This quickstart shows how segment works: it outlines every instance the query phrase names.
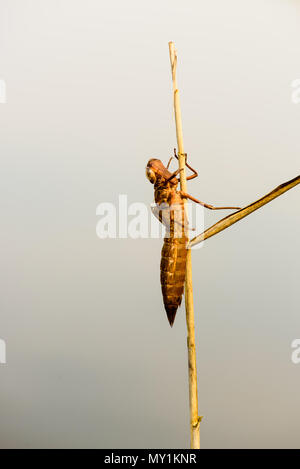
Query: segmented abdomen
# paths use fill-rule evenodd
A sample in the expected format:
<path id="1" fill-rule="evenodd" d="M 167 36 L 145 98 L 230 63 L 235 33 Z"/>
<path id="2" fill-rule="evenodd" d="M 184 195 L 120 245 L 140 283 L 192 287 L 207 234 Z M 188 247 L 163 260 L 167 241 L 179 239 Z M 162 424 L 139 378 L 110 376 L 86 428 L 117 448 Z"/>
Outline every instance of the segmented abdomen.
<path id="1" fill-rule="evenodd" d="M 177 310 L 181 303 L 184 289 L 186 266 L 186 261 L 187 251 L 186 249 L 187 237 L 177 237 L 171 236 L 164 239 L 161 258 L 161 285 L 164 304 L 170 325 L 172 326 L 174 322 Z"/>

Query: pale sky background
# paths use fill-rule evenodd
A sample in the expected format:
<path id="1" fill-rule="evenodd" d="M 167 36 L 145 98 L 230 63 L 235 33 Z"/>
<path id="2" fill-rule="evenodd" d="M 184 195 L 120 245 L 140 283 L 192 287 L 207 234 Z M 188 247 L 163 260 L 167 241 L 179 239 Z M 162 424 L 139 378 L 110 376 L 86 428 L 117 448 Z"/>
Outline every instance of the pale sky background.
<path id="1" fill-rule="evenodd" d="M 300 174 L 300 104 L 293 104 L 291 82 L 300 77 L 300 2 L 296 0 L 232 0 L 192 1 L 0 0 L 0 77 L 7 82 L 7 104 L 0 104 L 1 206 L 1 297 L 0 336 L 7 344 L 7 366 L 0 366 L 0 448 L 181 448 L 189 445 L 186 333 L 184 309 L 179 310 L 173 330 L 169 327 L 162 303 L 159 281 L 161 240 L 99 240 L 96 235 L 96 206 L 101 202 L 118 202 L 118 194 L 127 194 L 129 202 L 152 203 L 154 189 L 145 178 L 144 167 L 150 156 L 167 161 L 176 142 L 173 116 L 168 41 L 175 41 L 179 57 L 178 79 L 181 92 L 185 145 L 191 164 L 198 169 L 200 177 L 188 185 L 191 194 L 209 203 L 246 205 L 283 182 Z M 205 416 L 201 428 L 202 448 L 300 448 L 300 366 L 291 362 L 291 342 L 300 336 L 299 291 L 300 186 L 211 240 L 193 254 L 193 263 L 200 414 Z M 226 213 L 206 213 L 207 226 Z"/>

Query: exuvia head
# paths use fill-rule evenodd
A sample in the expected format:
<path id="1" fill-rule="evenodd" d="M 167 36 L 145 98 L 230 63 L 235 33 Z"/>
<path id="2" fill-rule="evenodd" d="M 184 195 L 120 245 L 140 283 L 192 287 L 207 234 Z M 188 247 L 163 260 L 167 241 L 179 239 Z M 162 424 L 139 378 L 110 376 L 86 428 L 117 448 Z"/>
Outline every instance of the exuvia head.
<path id="1" fill-rule="evenodd" d="M 176 185 L 178 184 L 178 180 L 175 176 L 170 181 L 169 179 L 172 175 L 159 159 L 157 159 L 153 158 L 148 161 L 146 168 L 146 176 L 149 181 L 154 185 L 158 178 L 159 179 L 164 180 L 162 179 L 168 180 L 171 184 Z"/>

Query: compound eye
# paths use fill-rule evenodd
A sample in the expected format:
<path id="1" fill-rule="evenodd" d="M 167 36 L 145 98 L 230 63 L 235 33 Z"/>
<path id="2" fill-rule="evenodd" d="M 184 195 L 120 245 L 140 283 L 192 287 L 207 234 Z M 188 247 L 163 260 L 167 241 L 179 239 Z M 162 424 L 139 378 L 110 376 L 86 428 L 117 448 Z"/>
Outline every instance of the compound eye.
<path id="1" fill-rule="evenodd" d="M 156 176 L 154 171 L 151 168 L 147 167 L 146 168 L 146 176 L 149 181 L 153 184 L 154 184 L 156 180 Z"/>

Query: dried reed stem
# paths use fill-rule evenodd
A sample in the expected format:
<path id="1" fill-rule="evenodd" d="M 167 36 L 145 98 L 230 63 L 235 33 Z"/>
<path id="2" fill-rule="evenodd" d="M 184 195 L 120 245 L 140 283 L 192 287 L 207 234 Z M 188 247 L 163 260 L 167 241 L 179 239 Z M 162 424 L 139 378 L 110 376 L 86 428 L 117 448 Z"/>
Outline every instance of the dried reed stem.
<path id="1" fill-rule="evenodd" d="M 197 371 L 196 366 L 195 332 L 194 321 L 193 289 L 192 278 L 191 249 L 187 253 L 185 292 L 186 320 L 187 324 L 187 338 L 188 356 L 189 378 L 189 395 L 190 417 L 191 449 L 200 449 L 200 419 L 198 415 Z M 176 70 L 177 66 L 177 57 L 174 43 L 170 41 L 169 47 L 173 85 L 174 99 L 174 105 L 177 139 L 179 163 L 179 168 L 183 170 L 180 173 L 180 183 L 182 191 L 187 192 L 187 187 L 185 167 L 185 160 L 183 140 L 181 112 L 179 92 L 177 86 Z"/>
<path id="2" fill-rule="evenodd" d="M 222 219 L 199 235 L 192 239 L 189 244 L 190 248 L 203 241 L 213 236 L 227 228 L 242 219 L 273 200 L 294 187 L 300 183 L 300 176 L 298 176 L 293 179 L 287 182 L 282 184 L 266 195 L 255 202 L 254 202 L 242 209 Z"/>

